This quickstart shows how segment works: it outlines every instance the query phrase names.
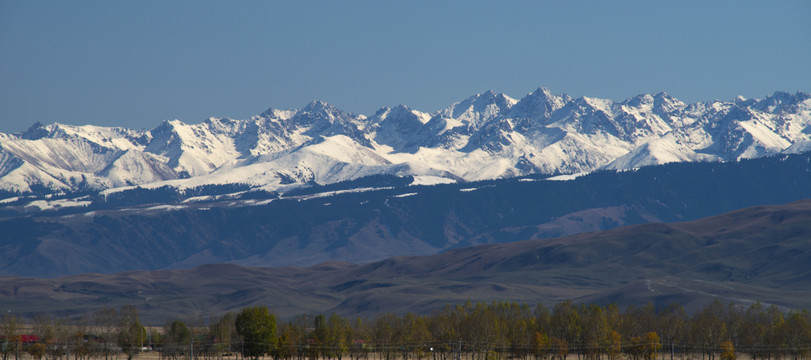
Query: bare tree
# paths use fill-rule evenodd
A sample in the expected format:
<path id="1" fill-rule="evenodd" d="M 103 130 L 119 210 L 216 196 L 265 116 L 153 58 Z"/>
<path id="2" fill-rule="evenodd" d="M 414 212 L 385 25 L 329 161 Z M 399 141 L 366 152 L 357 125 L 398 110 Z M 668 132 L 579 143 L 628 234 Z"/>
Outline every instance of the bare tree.
<path id="1" fill-rule="evenodd" d="M 127 355 L 129 360 L 131 360 L 134 354 L 139 352 L 146 338 L 146 331 L 138 318 L 138 313 L 136 307 L 129 305 L 121 307 L 118 329 L 118 344 Z"/>
<path id="2" fill-rule="evenodd" d="M 19 358 L 20 342 L 20 321 L 16 315 L 8 313 L 3 316 L 2 324 L 0 324 L 0 334 L 3 338 L 2 349 L 2 359 L 7 360 L 13 353 L 15 360 Z"/>
<path id="3" fill-rule="evenodd" d="M 115 353 L 116 331 L 120 321 L 118 312 L 113 308 L 103 308 L 95 312 L 94 317 L 94 322 L 98 330 L 100 339 L 99 340 L 101 344 L 101 352 L 105 360 L 109 360 Z"/>

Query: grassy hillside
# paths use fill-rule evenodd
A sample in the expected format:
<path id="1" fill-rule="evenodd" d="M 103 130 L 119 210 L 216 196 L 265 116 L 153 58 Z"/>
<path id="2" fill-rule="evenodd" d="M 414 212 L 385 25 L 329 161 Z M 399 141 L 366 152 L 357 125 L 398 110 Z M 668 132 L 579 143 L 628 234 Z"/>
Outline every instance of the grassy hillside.
<path id="1" fill-rule="evenodd" d="M 550 304 L 569 299 L 581 302 L 628 305 L 639 305 L 649 302 L 662 307 L 674 301 L 681 302 L 689 312 L 704 307 L 715 299 L 746 304 L 756 301 L 788 308 L 811 308 L 811 201 L 801 201 L 785 205 L 755 207 L 690 222 L 666 224 L 646 224 L 552 239 L 542 239 L 455 249 L 431 256 L 397 257 L 364 265 L 329 263 L 311 267 L 254 268 L 235 265 L 208 265 L 186 270 L 134 271 L 112 274 L 89 274 L 47 279 L 12 277 L 0 278 L 0 306 L 28 316 L 41 311 L 62 315 L 79 315 L 100 308 L 131 304 L 137 306 L 148 323 L 161 323 L 168 317 L 216 314 L 254 304 L 265 304 L 283 318 L 310 312 L 337 312 L 345 316 L 370 316 L 384 312 L 429 312 L 448 303 L 500 300 Z"/>

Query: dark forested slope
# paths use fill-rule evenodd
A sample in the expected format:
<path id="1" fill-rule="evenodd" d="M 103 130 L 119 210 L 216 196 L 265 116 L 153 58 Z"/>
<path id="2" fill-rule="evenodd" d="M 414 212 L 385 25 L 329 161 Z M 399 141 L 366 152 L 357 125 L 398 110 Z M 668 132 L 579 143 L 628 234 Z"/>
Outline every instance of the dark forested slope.
<path id="1" fill-rule="evenodd" d="M 208 263 L 228 262 L 254 266 L 306 266 L 326 261 L 345 261 L 362 264 L 395 256 L 433 254 L 455 248 L 490 243 L 504 243 L 535 238 L 549 238 L 640 223 L 686 221 L 750 206 L 785 203 L 811 197 L 811 155 L 801 154 L 723 163 L 679 163 L 624 172 L 598 172 L 569 181 L 553 181 L 529 178 L 429 186 L 404 186 L 408 182 L 380 177 L 334 185 L 280 198 L 273 196 L 213 200 L 206 202 L 157 201 L 168 198 L 163 190 L 138 190 L 140 195 L 128 204 L 125 197 L 117 197 L 112 205 L 99 198 L 81 212 L 73 209 L 29 214 L 7 210 L 8 215 L 0 221 L 0 275 L 57 276 L 90 272 L 108 273 L 138 269 L 148 270 L 190 267 Z M 375 190 L 351 190 L 359 186 L 374 188 L 376 183 L 382 185 Z"/>

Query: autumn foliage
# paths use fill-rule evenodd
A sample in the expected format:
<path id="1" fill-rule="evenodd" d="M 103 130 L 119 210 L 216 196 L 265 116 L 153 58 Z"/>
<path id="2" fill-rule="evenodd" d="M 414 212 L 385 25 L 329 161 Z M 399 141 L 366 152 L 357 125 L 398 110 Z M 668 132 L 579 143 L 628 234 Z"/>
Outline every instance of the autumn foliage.
<path id="1" fill-rule="evenodd" d="M 124 307 L 120 313 L 108 308 L 94 315 L 77 319 L 51 319 L 42 316 L 25 328 L 40 333 L 36 343 L 22 343 L 22 322 L 11 314 L 4 317 L 0 329 L 3 360 L 25 351 L 33 358 L 58 359 L 66 354 L 78 359 L 110 359 L 117 356 L 110 346 L 131 355 L 143 350 L 158 351 L 165 359 L 222 358 L 225 354 L 255 358 L 266 356 L 279 360 L 479 360 L 515 359 L 530 360 L 565 360 L 572 357 L 581 360 L 670 360 L 675 359 L 736 360 L 736 352 L 746 354 L 754 360 L 778 358 L 803 359 L 811 348 L 811 314 L 806 310 L 784 312 L 773 306 L 767 307 L 757 303 L 745 308 L 716 301 L 689 316 L 678 304 L 658 309 L 652 305 L 620 309 L 615 305 L 604 306 L 579 304 L 565 301 L 551 307 L 502 302 L 449 305 L 428 315 L 386 313 L 370 319 L 348 319 L 336 314 L 303 315 L 277 323 L 275 315 L 265 307 L 247 307 L 238 312 L 207 319 L 168 319 L 163 331 L 147 331 L 141 326 L 134 308 Z"/>

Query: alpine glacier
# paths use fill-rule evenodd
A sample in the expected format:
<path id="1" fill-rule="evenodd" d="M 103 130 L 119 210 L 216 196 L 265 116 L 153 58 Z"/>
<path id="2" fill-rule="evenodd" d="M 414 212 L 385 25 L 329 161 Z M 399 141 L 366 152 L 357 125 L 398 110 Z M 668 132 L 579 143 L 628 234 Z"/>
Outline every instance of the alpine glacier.
<path id="1" fill-rule="evenodd" d="M 36 123 L 24 133 L 0 133 L 0 190 L 11 193 L 96 191 L 171 185 L 180 188 L 217 184 L 245 183 L 257 189 L 280 192 L 314 183 L 326 184 L 378 174 L 413 175 L 422 183 L 484 180 L 536 174 L 560 175 L 584 173 L 602 169 L 621 170 L 671 162 L 698 161 L 727 161 L 811 149 L 811 94 L 776 92 L 764 99 L 737 99 L 686 104 L 664 93 L 644 94 L 622 101 L 553 94 L 543 87 L 518 100 L 488 90 L 431 114 L 401 106 L 384 107 L 370 116 L 349 113 L 317 100 L 300 109 L 270 109 L 249 119 L 211 118 L 199 124 L 187 124 L 178 120 L 166 121 L 151 130 Z"/>

